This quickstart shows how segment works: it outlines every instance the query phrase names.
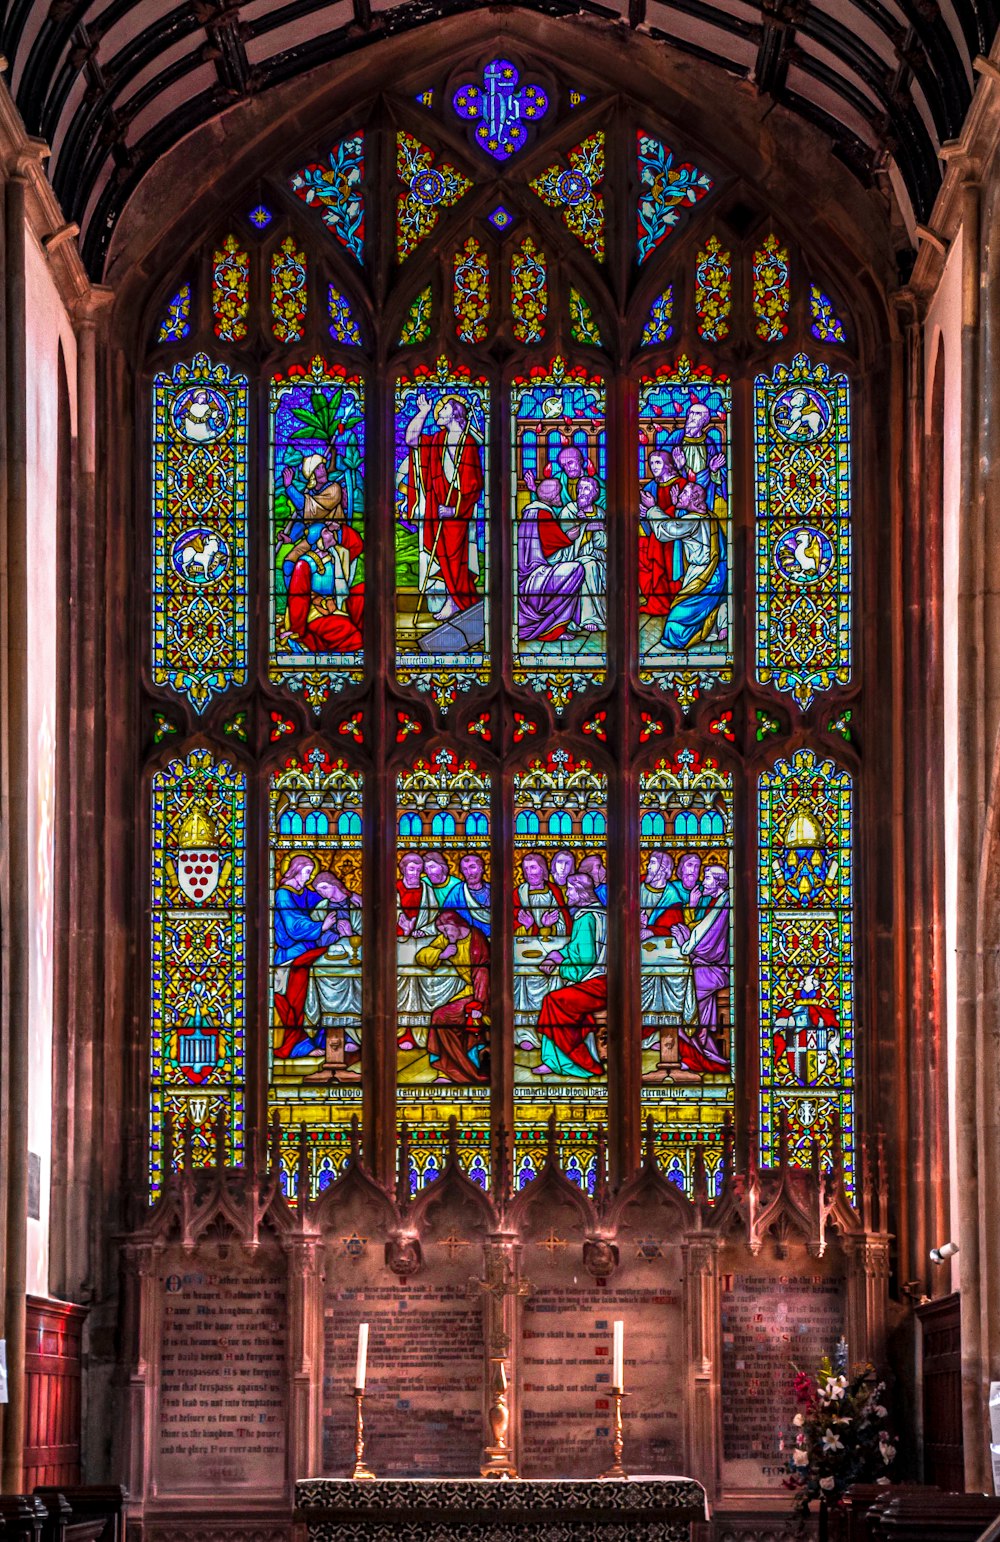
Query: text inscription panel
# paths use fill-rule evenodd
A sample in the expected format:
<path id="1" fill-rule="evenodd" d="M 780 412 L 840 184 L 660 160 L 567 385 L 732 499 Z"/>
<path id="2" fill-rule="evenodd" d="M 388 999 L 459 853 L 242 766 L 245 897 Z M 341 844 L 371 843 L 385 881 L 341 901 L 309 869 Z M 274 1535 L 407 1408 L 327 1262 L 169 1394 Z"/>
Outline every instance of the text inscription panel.
<path id="1" fill-rule="evenodd" d="M 278 1492 L 284 1487 L 286 1462 L 285 1335 L 287 1308 L 285 1279 L 274 1273 L 228 1269 L 225 1261 L 193 1264 L 187 1259 L 165 1268 L 158 1283 L 162 1296 L 162 1334 L 156 1489 L 162 1493 L 214 1493 L 252 1488 L 256 1492 Z"/>
<path id="2" fill-rule="evenodd" d="M 523 1304 L 521 1399 L 523 1424 L 522 1471 L 526 1477 L 595 1477 L 611 1464 L 612 1414 L 611 1386 L 613 1321 L 624 1321 L 627 1459 L 631 1472 L 671 1473 L 683 1470 L 683 1406 L 685 1379 L 680 1281 L 659 1257 L 656 1278 L 648 1264 L 624 1262 L 604 1287 L 586 1278 L 579 1263 L 576 1283 L 563 1262 L 559 1275 L 531 1258 L 528 1262 L 533 1289 Z"/>
<path id="3" fill-rule="evenodd" d="M 814 1372 L 822 1355 L 831 1355 L 844 1329 L 844 1283 L 843 1278 L 804 1271 L 767 1277 L 722 1273 L 722 1400 L 724 1482 L 727 1486 L 780 1487 L 786 1471 L 779 1444 L 795 1413 L 794 1382 L 796 1368 Z"/>
<path id="4" fill-rule="evenodd" d="M 340 1290 L 328 1293 L 325 1311 L 325 1355 L 323 1463 L 326 1474 L 348 1474 L 353 1463 L 355 1405 L 352 1397 L 359 1322 L 370 1324 L 368 1371 L 365 1405 L 366 1462 L 381 1477 L 449 1477 L 478 1475 L 483 1436 L 482 1397 L 484 1371 L 481 1299 L 468 1295 L 466 1282 L 428 1282 L 425 1269 L 415 1282 L 376 1283 L 359 1281 L 354 1289 L 342 1278 Z"/>

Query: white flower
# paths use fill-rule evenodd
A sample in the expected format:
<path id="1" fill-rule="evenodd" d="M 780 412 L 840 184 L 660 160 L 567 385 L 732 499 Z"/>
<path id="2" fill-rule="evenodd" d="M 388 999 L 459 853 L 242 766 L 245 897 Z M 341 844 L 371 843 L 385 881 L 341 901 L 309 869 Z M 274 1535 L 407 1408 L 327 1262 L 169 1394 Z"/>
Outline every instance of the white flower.
<path id="1" fill-rule="evenodd" d="M 831 1400 L 841 1400 L 845 1396 L 847 1384 L 847 1379 L 843 1376 L 834 1377 L 829 1379 L 827 1389 L 828 1395 Z"/>
<path id="2" fill-rule="evenodd" d="M 821 1489 L 828 1491 L 834 1487 L 835 1479 L 831 1476 L 827 1476 L 819 1480 L 819 1485 Z"/>
<path id="3" fill-rule="evenodd" d="M 792 1451 L 792 1463 L 799 1468 L 808 1466 L 809 1458 L 807 1451 L 804 1448 L 798 1447 Z"/>
<path id="4" fill-rule="evenodd" d="M 896 1453 L 896 1447 L 890 1444 L 882 1444 L 880 1447 L 884 1462 L 888 1465 L 893 1459 Z"/>
<path id="5" fill-rule="evenodd" d="M 886 1418 L 888 1415 L 888 1410 L 882 1405 L 880 1404 L 875 1406 L 873 1411 L 875 1416 L 880 1419 Z"/>
<path id="6" fill-rule="evenodd" d="M 800 1412 L 795 1414 L 792 1420 L 793 1427 L 800 1428 L 804 1425 L 804 1415 Z"/>
<path id="7" fill-rule="evenodd" d="M 876 1479 L 876 1484 L 882 1486 L 888 1486 L 891 1481 L 887 1476 L 883 1475 Z"/>
<path id="8" fill-rule="evenodd" d="M 824 1432 L 822 1439 L 823 1448 L 826 1453 L 843 1449 L 843 1444 L 839 1436 L 834 1432 L 829 1430 Z"/>

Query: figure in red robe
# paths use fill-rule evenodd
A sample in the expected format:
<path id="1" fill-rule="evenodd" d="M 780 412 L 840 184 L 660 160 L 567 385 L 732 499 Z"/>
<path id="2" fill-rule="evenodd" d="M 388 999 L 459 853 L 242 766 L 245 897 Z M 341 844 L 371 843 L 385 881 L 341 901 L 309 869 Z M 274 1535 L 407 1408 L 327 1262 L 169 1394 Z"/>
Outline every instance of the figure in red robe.
<path id="1" fill-rule="evenodd" d="M 425 433 L 425 423 L 433 408 L 430 399 L 422 392 L 417 398 L 417 411 L 406 429 L 405 441 L 411 452 L 408 475 L 408 513 L 419 526 L 421 546 L 426 555 L 428 573 L 436 564 L 447 592 L 447 601 L 437 615 L 441 622 L 473 606 L 479 599 L 469 554 L 475 542 L 478 508 L 484 485 L 481 450 L 469 424 L 467 403 L 458 395 L 442 395 L 433 406 L 435 429 Z"/>
<path id="2" fill-rule="evenodd" d="M 653 533 L 647 516 L 650 510 L 657 508 L 668 514 L 673 514 L 677 489 L 684 481 L 665 450 L 651 449 L 646 457 L 650 479 L 640 493 L 639 588 L 644 601 L 642 608 L 646 615 L 666 615 L 683 582 L 683 559 L 681 541 L 662 541 Z"/>

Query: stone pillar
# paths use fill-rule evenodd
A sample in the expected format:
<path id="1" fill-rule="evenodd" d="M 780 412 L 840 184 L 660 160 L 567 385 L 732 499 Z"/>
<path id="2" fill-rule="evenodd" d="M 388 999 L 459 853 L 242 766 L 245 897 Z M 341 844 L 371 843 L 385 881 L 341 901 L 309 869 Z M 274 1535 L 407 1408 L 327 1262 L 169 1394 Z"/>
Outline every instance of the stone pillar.
<path id="1" fill-rule="evenodd" d="M 153 1383 L 153 1369 L 158 1363 L 157 1347 L 160 1340 L 161 1293 L 157 1288 L 157 1268 L 160 1250 L 153 1242 L 126 1244 L 124 1251 L 126 1270 L 125 1296 L 126 1312 L 124 1339 L 125 1380 L 119 1471 L 125 1473 L 130 1505 L 140 1511 L 146 1496 L 153 1435 L 153 1413 L 156 1389 Z"/>
<path id="2" fill-rule="evenodd" d="M 287 1239 L 288 1266 L 287 1413 L 289 1479 L 322 1472 L 322 1395 L 324 1368 L 323 1313 L 323 1240 L 320 1235 L 297 1233 Z"/>
<path id="3" fill-rule="evenodd" d="M 2 942 L 7 994 L 4 1013 L 8 1026 L 7 1184 L 5 1314 L 9 1399 L 4 1418 L 1 1491 L 17 1494 L 21 1488 L 25 1426 L 25 1299 L 27 1256 L 29 1045 L 29 940 L 28 883 L 30 852 L 27 821 L 27 698 L 28 676 L 27 601 L 27 519 L 25 226 L 27 180 L 20 167 L 5 183 L 5 349 L 4 368 L 7 476 L 3 555 L 6 563 L 2 586 L 2 649 L 3 755 L 0 812 L 7 877 L 6 912 Z"/>
<path id="4" fill-rule="evenodd" d="M 887 1335 L 886 1307 L 888 1296 L 889 1266 L 889 1237 L 883 1234 L 864 1233 L 844 1236 L 842 1243 L 847 1266 L 846 1334 L 850 1365 L 869 1360 L 879 1371 L 885 1368 Z"/>
<path id="5" fill-rule="evenodd" d="M 696 1233 L 686 1238 L 683 1245 L 684 1261 L 686 1331 L 689 1378 L 685 1427 L 685 1470 L 699 1475 L 712 1503 L 718 1496 L 721 1454 L 719 1443 L 720 1420 L 719 1403 L 721 1368 L 721 1310 L 718 1265 L 721 1242 L 719 1238 Z"/>

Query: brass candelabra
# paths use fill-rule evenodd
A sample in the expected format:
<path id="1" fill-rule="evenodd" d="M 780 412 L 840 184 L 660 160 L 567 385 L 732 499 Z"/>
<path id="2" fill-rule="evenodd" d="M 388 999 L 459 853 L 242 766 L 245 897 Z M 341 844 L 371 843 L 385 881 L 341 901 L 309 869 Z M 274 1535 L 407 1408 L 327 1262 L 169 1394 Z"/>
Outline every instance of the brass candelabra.
<path id="1" fill-rule="evenodd" d="M 356 1406 L 355 1427 L 355 1439 L 354 1443 L 355 1459 L 354 1467 L 351 1475 L 354 1480 L 361 1481 L 375 1480 L 375 1473 L 364 1463 L 364 1422 L 363 1415 L 364 1389 L 354 1388 L 354 1397 Z"/>
<path id="2" fill-rule="evenodd" d="M 601 1479 L 612 1479 L 625 1480 L 628 1475 L 622 1464 L 623 1444 L 623 1428 L 622 1401 L 625 1394 L 622 1388 L 612 1388 L 612 1396 L 614 1400 L 613 1431 L 613 1465 L 599 1475 Z"/>
<path id="3" fill-rule="evenodd" d="M 492 1443 L 485 1448 L 481 1469 L 481 1476 L 502 1479 L 517 1477 L 517 1471 L 508 1442 L 510 1415 L 508 1403 L 506 1367 L 504 1356 L 491 1356 L 491 1404 L 488 1415 L 492 1439 Z"/>

